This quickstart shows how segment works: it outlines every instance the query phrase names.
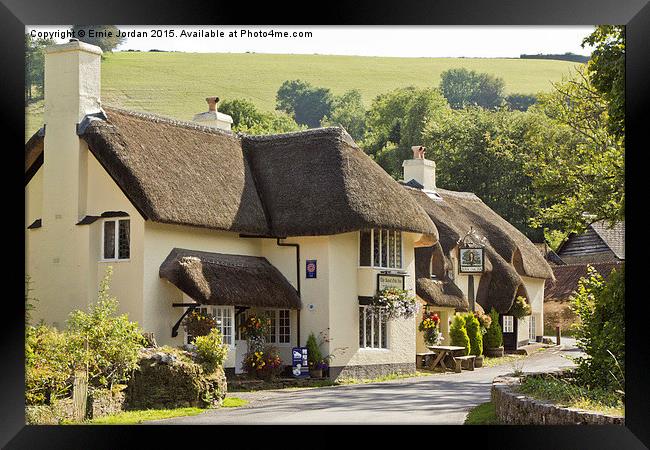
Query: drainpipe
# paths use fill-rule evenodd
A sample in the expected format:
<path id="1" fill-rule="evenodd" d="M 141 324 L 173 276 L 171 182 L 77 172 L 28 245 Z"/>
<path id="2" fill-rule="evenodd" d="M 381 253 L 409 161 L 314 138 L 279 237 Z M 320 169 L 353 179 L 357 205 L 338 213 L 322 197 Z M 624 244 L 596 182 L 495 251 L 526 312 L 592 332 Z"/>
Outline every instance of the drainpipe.
<path id="1" fill-rule="evenodd" d="M 296 243 L 287 243 L 281 242 L 281 238 L 277 238 L 276 243 L 279 246 L 294 247 L 296 250 L 296 277 L 297 289 L 298 297 L 301 298 L 300 268 L 300 245 Z M 297 345 L 300 346 L 300 308 L 297 311 Z"/>

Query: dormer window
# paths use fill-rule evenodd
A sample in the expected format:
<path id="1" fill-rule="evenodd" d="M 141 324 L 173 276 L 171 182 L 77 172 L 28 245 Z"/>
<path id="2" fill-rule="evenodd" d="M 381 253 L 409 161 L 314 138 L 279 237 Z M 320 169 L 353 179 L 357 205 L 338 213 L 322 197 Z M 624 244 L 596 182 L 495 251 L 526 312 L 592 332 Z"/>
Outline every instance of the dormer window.
<path id="1" fill-rule="evenodd" d="M 400 231 L 394 231 L 383 229 L 373 229 L 360 231 L 360 241 L 359 262 L 360 266 L 369 267 L 393 269 L 402 269 L 402 236 Z"/>
<path id="2" fill-rule="evenodd" d="M 130 257 L 130 219 L 108 219 L 103 222 L 102 232 L 103 232 L 102 260 L 106 261 L 117 260 L 128 260 Z"/>

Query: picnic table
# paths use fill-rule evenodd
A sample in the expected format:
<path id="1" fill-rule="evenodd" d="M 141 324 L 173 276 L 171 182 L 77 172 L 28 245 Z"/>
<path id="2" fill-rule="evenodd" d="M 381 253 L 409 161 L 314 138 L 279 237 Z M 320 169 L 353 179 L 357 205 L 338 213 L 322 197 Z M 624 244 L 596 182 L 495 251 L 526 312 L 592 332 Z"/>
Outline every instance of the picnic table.
<path id="1" fill-rule="evenodd" d="M 451 346 L 436 345 L 432 346 L 428 346 L 426 347 L 437 355 L 431 364 L 430 369 L 433 370 L 439 364 L 444 370 L 448 370 L 448 369 L 444 361 L 447 356 L 449 356 L 455 364 L 455 354 L 461 351 L 465 351 L 465 347 L 459 346 Z M 454 370 L 456 368 L 448 368 Z"/>

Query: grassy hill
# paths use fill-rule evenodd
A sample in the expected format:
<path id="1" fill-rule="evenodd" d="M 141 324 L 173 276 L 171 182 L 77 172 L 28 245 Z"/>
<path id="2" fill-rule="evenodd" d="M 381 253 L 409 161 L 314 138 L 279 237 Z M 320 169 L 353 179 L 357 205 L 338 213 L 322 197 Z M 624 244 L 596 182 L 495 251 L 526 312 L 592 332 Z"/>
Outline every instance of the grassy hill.
<path id="1" fill-rule="evenodd" d="M 351 89 L 359 89 L 367 106 L 376 95 L 397 88 L 411 85 L 422 87 L 438 85 L 441 72 L 448 69 L 461 67 L 493 74 L 505 80 L 507 93 L 532 93 L 551 90 L 551 81 L 559 81 L 576 63 L 552 60 L 455 58 L 407 58 L 311 55 L 179 53 L 175 52 L 119 52 L 108 55 L 102 63 L 102 103 L 110 105 L 190 120 L 193 115 L 206 109 L 205 96 L 218 95 L 222 100 L 243 97 L 250 99 L 264 110 L 274 110 L 275 94 L 283 81 L 289 79 L 302 79 L 318 86 L 329 87 L 336 95 Z M 42 125 L 43 101 L 30 105 L 27 109 L 27 138 Z"/>

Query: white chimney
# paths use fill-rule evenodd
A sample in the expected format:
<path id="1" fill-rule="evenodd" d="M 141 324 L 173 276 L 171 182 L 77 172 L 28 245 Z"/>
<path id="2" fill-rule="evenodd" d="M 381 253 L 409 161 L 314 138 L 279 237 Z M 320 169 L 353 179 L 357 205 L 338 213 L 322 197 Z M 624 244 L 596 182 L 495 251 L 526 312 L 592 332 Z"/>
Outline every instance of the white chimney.
<path id="1" fill-rule="evenodd" d="M 424 187 L 423 189 L 432 191 L 436 189 L 436 183 L 435 162 L 424 158 L 426 149 L 424 146 L 412 146 L 413 155 L 413 159 L 403 161 L 403 178 L 405 182 L 412 180 L 414 180 Z"/>
<path id="2" fill-rule="evenodd" d="M 209 108 L 207 112 L 200 113 L 194 116 L 193 121 L 200 123 L 201 125 L 218 128 L 230 131 L 233 120 L 231 116 L 221 113 L 217 111 L 217 104 L 219 101 L 219 97 L 207 97 L 206 99 Z"/>
<path id="3" fill-rule="evenodd" d="M 86 191 L 86 145 L 77 134 L 77 125 L 89 114 L 95 114 L 101 111 L 100 102 L 101 48 L 74 39 L 67 43 L 45 48 L 44 69 L 44 119 L 45 125 L 43 179 L 43 224 L 51 227 L 55 223 L 74 224 L 85 213 Z"/>

